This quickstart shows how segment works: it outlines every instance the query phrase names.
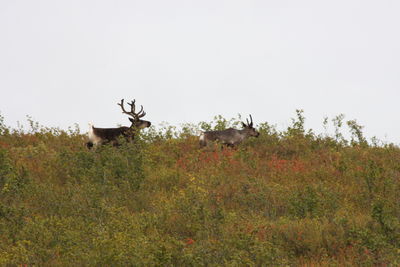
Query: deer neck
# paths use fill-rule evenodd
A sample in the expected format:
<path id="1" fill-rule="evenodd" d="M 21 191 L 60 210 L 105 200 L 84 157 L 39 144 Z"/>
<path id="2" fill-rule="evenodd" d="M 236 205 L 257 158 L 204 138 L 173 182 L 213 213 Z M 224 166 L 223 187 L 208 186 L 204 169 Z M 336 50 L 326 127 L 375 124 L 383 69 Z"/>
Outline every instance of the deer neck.
<path id="1" fill-rule="evenodd" d="M 250 134 L 248 130 L 246 129 L 242 129 L 238 131 L 240 132 L 240 134 L 245 137 L 251 136 L 250 135 Z"/>

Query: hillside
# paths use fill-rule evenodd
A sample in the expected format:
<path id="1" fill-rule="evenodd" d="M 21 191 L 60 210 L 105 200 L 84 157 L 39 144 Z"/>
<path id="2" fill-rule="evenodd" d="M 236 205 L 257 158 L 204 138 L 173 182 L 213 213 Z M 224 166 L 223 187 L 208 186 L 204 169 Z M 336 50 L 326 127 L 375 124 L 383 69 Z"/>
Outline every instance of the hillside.
<path id="1" fill-rule="evenodd" d="M 199 149 L 196 133 L 198 129 L 222 129 L 232 125 L 237 127 L 239 121 L 216 117 L 215 122 L 186 125 L 178 131 L 175 127 L 152 128 L 142 133 L 135 143 L 127 143 L 118 148 L 103 146 L 89 151 L 85 146 L 85 137 L 76 128 L 67 131 L 43 127 L 30 120 L 31 129 L 9 129 L 0 115 L 0 265 L 53 266 L 308 266 L 400 266 L 400 148 L 394 145 L 368 141 L 364 138 L 361 127 L 354 121 L 347 122 L 351 137 L 347 141 L 343 136 L 343 117 L 339 116 L 332 120 L 335 130 L 333 135 L 317 135 L 313 131 L 304 129 L 304 118 L 299 110 L 297 116 L 286 130 L 280 132 L 266 122 L 257 126 L 261 136 L 249 140 L 236 149 Z"/>

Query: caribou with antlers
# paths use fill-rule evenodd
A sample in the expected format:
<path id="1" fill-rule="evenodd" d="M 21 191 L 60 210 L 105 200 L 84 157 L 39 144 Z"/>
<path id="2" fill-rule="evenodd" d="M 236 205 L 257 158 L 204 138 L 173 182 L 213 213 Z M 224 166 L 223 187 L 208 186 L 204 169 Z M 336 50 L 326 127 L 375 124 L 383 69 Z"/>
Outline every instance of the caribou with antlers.
<path id="1" fill-rule="evenodd" d="M 121 107 L 123 113 L 128 115 L 131 122 L 132 123 L 130 127 L 106 128 L 97 128 L 90 124 L 89 125 L 89 132 L 88 134 L 89 140 L 86 147 L 91 148 L 95 145 L 109 143 L 113 144 L 115 146 L 119 146 L 118 138 L 122 136 L 129 142 L 133 139 L 136 131 L 151 126 L 151 122 L 140 119 L 147 115 L 144 111 L 142 105 L 139 112 L 135 113 L 135 100 L 131 101 L 132 102 L 127 104 L 130 105 L 130 111 L 126 111 L 124 107 L 124 99 L 122 99 L 120 103 L 116 103 Z"/>
<path id="2" fill-rule="evenodd" d="M 250 123 L 246 117 L 247 124 L 242 122 L 243 129 L 239 130 L 231 128 L 223 130 L 217 131 L 210 131 L 202 132 L 199 138 L 201 148 L 207 146 L 213 142 L 217 141 L 229 147 L 234 147 L 239 144 L 246 139 L 252 136 L 258 138 L 259 134 L 253 126 L 253 120 L 250 114 Z"/>

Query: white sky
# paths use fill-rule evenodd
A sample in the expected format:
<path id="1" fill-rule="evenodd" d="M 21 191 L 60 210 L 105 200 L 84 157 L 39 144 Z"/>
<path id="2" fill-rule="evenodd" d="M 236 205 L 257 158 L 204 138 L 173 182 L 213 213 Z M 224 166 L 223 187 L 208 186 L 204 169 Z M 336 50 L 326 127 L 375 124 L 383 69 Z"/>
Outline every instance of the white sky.
<path id="1" fill-rule="evenodd" d="M 256 123 L 266 121 L 282 128 L 288 125 L 297 108 L 304 109 L 308 126 L 321 133 L 323 116 L 332 117 L 341 113 L 365 126 L 366 134 L 387 141 L 400 142 L 399 106 L 400 86 L 400 1 L 340 0 L 331 1 L 313 0 L 226 1 L 210 0 L 192 1 L 72 0 L 65 1 L 49 0 L 0 0 L 0 111 L 9 126 L 26 120 L 28 114 L 45 126 L 57 126 L 65 128 L 77 122 L 85 132 L 89 121 L 100 127 L 113 127 L 119 124 L 130 125 L 116 104 L 122 98 L 129 99 L 136 98 L 138 104 L 143 104 L 147 113 L 146 118 L 156 125 L 163 121 L 176 125 L 186 122 L 210 121 L 217 113 L 229 118 L 251 113 Z"/>

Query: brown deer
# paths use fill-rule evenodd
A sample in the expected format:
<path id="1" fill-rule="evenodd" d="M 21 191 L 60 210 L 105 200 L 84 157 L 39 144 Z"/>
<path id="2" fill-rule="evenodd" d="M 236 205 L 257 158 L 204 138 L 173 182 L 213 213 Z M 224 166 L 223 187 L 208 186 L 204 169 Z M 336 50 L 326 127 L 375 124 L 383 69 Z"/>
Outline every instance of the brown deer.
<path id="1" fill-rule="evenodd" d="M 121 108 L 123 113 L 128 115 L 131 122 L 132 123 L 130 127 L 106 128 L 97 128 L 90 124 L 89 125 L 89 129 L 88 136 L 89 140 L 86 144 L 89 149 L 96 145 L 110 143 L 115 146 L 119 146 L 118 139 L 121 136 L 125 138 L 127 142 L 131 142 L 136 132 L 136 131 L 151 126 L 151 122 L 140 119 L 147 114 L 143 111 L 143 106 L 141 106 L 141 110 L 136 113 L 135 110 L 135 100 L 131 101 L 132 102 L 127 104 L 131 107 L 130 111 L 126 111 L 124 107 L 124 98 L 118 104 Z"/>
<path id="2" fill-rule="evenodd" d="M 201 148 L 207 146 L 213 142 L 217 141 L 229 147 L 234 147 L 239 144 L 246 139 L 252 136 L 257 138 L 259 135 L 259 131 L 258 133 L 254 127 L 253 129 L 253 120 L 250 114 L 250 122 L 246 118 L 247 124 L 242 122 L 243 129 L 239 130 L 231 128 L 223 130 L 215 131 L 210 131 L 202 132 L 199 138 Z"/>

